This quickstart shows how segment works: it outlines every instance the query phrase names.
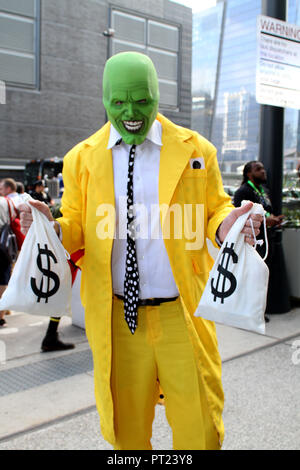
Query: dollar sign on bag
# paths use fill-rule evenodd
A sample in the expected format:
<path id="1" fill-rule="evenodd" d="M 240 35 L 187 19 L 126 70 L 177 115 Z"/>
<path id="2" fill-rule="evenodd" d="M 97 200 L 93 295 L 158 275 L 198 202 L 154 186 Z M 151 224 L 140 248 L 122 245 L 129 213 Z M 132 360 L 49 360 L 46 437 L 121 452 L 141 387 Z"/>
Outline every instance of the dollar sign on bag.
<path id="1" fill-rule="evenodd" d="M 224 303 L 224 299 L 232 295 L 236 289 L 237 283 L 235 276 L 228 269 L 230 259 L 232 258 L 232 262 L 236 264 L 238 261 L 238 257 L 233 248 L 234 244 L 233 242 L 229 248 L 228 243 L 227 243 L 223 250 L 222 259 L 217 269 L 219 273 L 215 287 L 213 284 L 214 278 L 211 279 L 211 291 L 214 296 L 214 300 L 215 302 L 218 296 L 221 300 L 221 303 Z M 230 280 L 230 286 L 226 291 L 225 288 L 226 279 Z M 219 286 L 221 280 L 221 286 Z M 220 277 L 223 276 L 223 279 Z"/>
<path id="2" fill-rule="evenodd" d="M 39 269 L 43 274 L 39 287 L 37 286 L 35 278 L 31 277 L 31 287 L 33 291 L 38 298 L 37 301 L 38 303 L 43 298 L 45 299 L 45 303 L 48 303 L 48 299 L 52 296 L 58 291 L 60 284 L 60 280 L 56 273 L 50 270 L 51 264 L 51 258 L 56 265 L 57 259 L 51 250 L 49 250 L 47 244 L 45 244 L 45 248 L 41 248 L 40 244 L 38 244 L 38 248 L 39 252 L 37 258 L 37 265 Z M 42 259 L 43 254 L 46 258 L 47 268 L 43 268 Z M 53 287 L 50 290 L 50 282 L 51 278 L 54 283 Z M 46 279 L 45 284 L 47 285 L 45 290 L 43 289 L 44 285 L 44 275 Z"/>

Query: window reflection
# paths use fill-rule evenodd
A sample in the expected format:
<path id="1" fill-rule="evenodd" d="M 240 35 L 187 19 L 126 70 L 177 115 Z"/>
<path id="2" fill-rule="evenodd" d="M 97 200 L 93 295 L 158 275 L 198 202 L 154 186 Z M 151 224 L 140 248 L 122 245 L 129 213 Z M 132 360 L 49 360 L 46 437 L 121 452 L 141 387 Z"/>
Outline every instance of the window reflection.
<path id="1" fill-rule="evenodd" d="M 192 86 L 193 103 L 192 110 L 192 124 L 193 128 L 212 141 L 217 148 L 220 167 L 223 173 L 238 172 L 247 161 L 258 159 L 259 149 L 260 106 L 256 101 L 255 93 L 256 67 L 256 23 L 257 15 L 261 14 L 261 0 L 229 0 L 225 3 L 219 3 L 214 7 L 194 15 L 193 38 L 193 63 Z M 284 143 L 285 169 L 291 169 L 296 168 L 300 150 L 299 119 L 299 110 L 285 109 L 285 136 Z M 294 24 L 300 24 L 300 0 L 289 0 L 287 21 Z"/>

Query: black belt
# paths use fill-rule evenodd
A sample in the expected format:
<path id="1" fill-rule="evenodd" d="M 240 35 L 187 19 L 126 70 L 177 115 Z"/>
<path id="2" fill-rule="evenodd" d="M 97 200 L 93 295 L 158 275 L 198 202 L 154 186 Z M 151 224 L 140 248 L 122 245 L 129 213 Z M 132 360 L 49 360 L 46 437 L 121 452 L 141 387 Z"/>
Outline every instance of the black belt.
<path id="1" fill-rule="evenodd" d="M 139 299 L 138 304 L 138 306 L 158 306 L 162 303 L 170 302 L 175 301 L 178 297 L 177 295 L 176 297 L 168 298 L 157 298 L 143 299 Z M 124 296 L 119 295 L 115 294 L 116 297 L 121 300 L 124 301 Z"/>

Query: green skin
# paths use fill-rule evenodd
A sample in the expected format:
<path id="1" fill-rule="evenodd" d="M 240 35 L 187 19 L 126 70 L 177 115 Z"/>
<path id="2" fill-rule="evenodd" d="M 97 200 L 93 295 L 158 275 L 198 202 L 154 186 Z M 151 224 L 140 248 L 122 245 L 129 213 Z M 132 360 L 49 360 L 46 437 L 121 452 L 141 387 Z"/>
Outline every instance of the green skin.
<path id="1" fill-rule="evenodd" d="M 159 100 L 159 88 L 157 74 L 154 66 L 150 58 L 144 54 L 133 52 L 124 52 L 111 57 L 106 63 L 103 76 L 103 103 L 110 121 L 122 137 L 126 144 L 133 145 L 139 145 L 144 141 L 157 115 Z"/>

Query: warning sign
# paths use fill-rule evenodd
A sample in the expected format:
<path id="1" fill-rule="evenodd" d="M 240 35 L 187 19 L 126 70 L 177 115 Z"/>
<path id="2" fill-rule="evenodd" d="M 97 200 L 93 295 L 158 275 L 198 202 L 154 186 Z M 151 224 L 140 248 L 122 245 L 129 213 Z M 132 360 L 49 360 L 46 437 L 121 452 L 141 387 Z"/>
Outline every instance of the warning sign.
<path id="1" fill-rule="evenodd" d="M 258 103 L 282 107 L 288 107 L 298 109 L 300 108 L 300 26 L 295 25 L 270 17 L 259 15 L 257 22 L 257 60 L 256 83 L 256 99 Z"/>

